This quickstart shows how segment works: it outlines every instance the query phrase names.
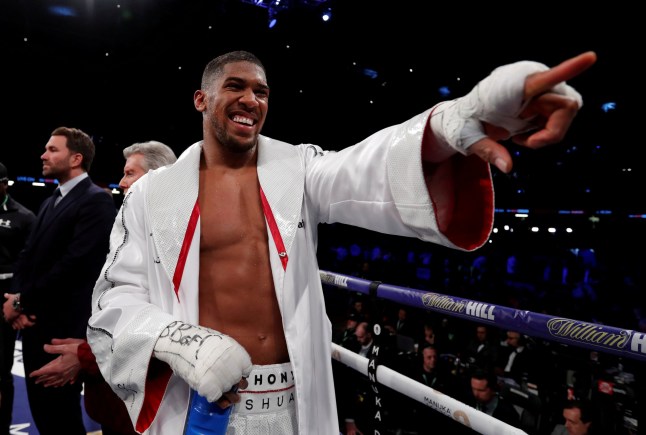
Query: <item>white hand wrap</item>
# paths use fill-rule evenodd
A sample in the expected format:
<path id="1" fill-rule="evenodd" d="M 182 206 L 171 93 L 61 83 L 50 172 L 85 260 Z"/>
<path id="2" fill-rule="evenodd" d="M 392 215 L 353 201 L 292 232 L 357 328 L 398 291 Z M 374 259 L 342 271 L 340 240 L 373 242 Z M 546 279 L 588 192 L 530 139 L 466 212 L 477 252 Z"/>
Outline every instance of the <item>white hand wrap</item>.
<path id="1" fill-rule="evenodd" d="M 224 392 L 228 391 L 242 379 L 250 374 L 252 367 L 251 359 L 246 350 L 231 337 L 208 328 L 187 324 L 180 321 L 175 321 L 167 326 L 160 335 L 156 342 L 153 353 L 156 358 L 169 364 L 174 373 L 183 379 L 202 396 L 212 402 L 220 398 Z"/>
<path id="2" fill-rule="evenodd" d="M 520 119 L 520 114 L 531 100 L 523 101 L 525 80 L 528 75 L 548 70 L 548 66 L 532 61 L 522 61 L 496 68 L 490 75 L 478 83 L 467 95 L 452 101 L 443 103 L 435 109 L 430 121 L 432 130 L 437 137 L 455 150 L 466 155 L 470 146 L 486 136 L 481 121 L 503 128 L 512 136 L 534 129 L 530 119 Z M 573 99 L 578 103 L 580 108 L 583 104 L 581 95 L 571 87 L 563 82 L 552 88 L 551 92 Z"/>

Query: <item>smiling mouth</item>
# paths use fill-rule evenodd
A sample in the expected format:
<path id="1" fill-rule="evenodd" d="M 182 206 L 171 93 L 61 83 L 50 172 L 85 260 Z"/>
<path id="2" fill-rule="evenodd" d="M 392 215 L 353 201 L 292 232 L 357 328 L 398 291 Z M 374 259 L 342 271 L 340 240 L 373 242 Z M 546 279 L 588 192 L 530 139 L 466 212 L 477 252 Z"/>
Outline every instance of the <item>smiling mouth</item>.
<path id="1" fill-rule="evenodd" d="M 253 119 L 239 115 L 235 115 L 231 118 L 234 122 L 248 126 L 252 126 L 256 123 Z"/>

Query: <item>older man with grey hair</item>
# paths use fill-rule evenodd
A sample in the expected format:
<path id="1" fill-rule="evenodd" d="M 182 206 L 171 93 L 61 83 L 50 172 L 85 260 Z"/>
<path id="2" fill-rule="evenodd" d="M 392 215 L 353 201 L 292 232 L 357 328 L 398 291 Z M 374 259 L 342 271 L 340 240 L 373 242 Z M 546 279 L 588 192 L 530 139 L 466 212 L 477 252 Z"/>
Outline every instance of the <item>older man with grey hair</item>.
<path id="1" fill-rule="evenodd" d="M 174 163 L 177 159 L 173 151 L 169 146 L 157 141 L 146 141 L 148 142 L 135 143 L 127 147 L 123 151 L 123 155 L 126 160 L 124 168 L 124 175 L 119 183 L 119 187 L 124 190 L 124 196 L 132 184 L 139 178 L 150 170 L 154 169 Z"/>

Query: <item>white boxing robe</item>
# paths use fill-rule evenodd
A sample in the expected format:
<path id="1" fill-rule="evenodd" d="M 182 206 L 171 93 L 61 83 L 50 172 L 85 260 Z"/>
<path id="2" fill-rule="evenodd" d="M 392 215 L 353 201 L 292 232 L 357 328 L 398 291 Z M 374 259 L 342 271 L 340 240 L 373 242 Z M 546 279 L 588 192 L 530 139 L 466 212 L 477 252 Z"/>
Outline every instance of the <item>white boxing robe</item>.
<path id="1" fill-rule="evenodd" d="M 316 254 L 318 223 L 342 223 L 389 234 L 415 238 L 462 250 L 473 250 L 483 245 L 490 234 L 493 220 L 493 190 L 489 165 L 477 157 L 453 156 L 455 173 L 455 202 L 454 223 L 444 235 L 438 229 L 433 202 L 429 195 L 422 170 L 421 143 L 429 115 L 429 110 L 401 124 L 384 129 L 355 145 L 338 152 L 327 152 L 314 145 L 292 145 L 263 136 L 259 136 L 257 171 L 260 184 L 269 204 L 287 256 L 281 257 L 268 225 L 270 258 L 274 284 L 295 379 L 299 433 L 305 435 L 339 435 L 331 365 L 331 325 L 326 313 Z M 109 255 L 94 289 L 93 313 L 88 326 L 88 339 L 103 375 L 126 404 L 133 423 L 139 432 L 153 434 L 181 434 L 189 401 L 189 386 L 164 364 L 152 357 L 154 345 L 161 332 L 173 319 L 198 324 L 198 291 L 200 220 L 197 204 L 202 143 L 198 142 L 187 149 L 172 166 L 150 172 L 131 186 L 112 230 Z M 281 258 L 288 258 L 285 270 Z"/>

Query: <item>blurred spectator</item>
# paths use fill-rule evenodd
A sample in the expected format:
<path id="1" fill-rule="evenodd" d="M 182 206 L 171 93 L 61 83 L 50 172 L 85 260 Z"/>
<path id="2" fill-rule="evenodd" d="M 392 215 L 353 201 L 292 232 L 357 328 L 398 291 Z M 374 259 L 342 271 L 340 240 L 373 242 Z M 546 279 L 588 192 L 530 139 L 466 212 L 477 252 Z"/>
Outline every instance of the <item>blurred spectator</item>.
<path id="1" fill-rule="evenodd" d="M 34 213 L 12 198 L 8 193 L 9 181 L 7 168 L 0 162 L 0 294 L 8 293 L 12 281 L 14 265 L 33 227 L 36 220 Z M 15 342 L 18 334 L 3 318 L 0 322 L 0 434 L 8 434 L 12 418 L 12 412 L 14 396 L 14 388 L 12 370 L 14 359 Z"/>
<path id="2" fill-rule="evenodd" d="M 335 380 L 337 391 L 337 397 L 338 411 L 345 434 L 350 435 L 362 433 L 374 433 L 376 422 L 375 418 L 376 394 L 367 376 L 358 374 L 352 369 L 345 366 L 345 370 L 336 370 L 340 377 Z M 373 331 L 373 325 L 365 321 L 358 324 L 355 331 L 355 335 L 359 346 L 357 353 L 366 358 L 370 359 L 373 355 L 373 350 L 377 344 Z M 383 346 L 379 342 L 379 352 L 373 356 L 378 356 L 378 363 L 387 366 L 392 367 L 394 361 L 392 349 L 388 346 Z M 383 408 L 382 422 L 386 413 L 393 409 L 392 401 L 385 399 L 381 402 Z M 379 398 L 392 397 L 394 392 L 383 386 L 379 386 Z"/>
<path id="3" fill-rule="evenodd" d="M 499 345 L 498 341 L 490 336 L 489 326 L 484 325 L 476 325 L 475 330 L 475 335 L 468 343 L 463 353 L 465 361 L 473 368 L 477 368 L 492 371 L 499 358 Z"/>
<path id="4" fill-rule="evenodd" d="M 540 381 L 539 376 L 538 364 L 539 364 L 537 352 L 527 344 L 526 338 L 518 331 L 510 330 L 506 334 L 506 346 L 502 348 L 501 357 L 496 367 L 497 374 L 505 378 L 507 382 L 513 382 L 518 386 L 529 380 L 537 384 Z"/>
<path id="5" fill-rule="evenodd" d="M 562 412 L 564 423 L 556 425 L 550 435 L 591 435 L 595 433 L 595 425 L 593 424 L 594 412 L 590 402 L 583 400 L 568 401 L 564 406 Z"/>
<path id="6" fill-rule="evenodd" d="M 411 377 L 415 380 L 425 385 L 459 400 L 463 400 L 464 393 L 460 388 L 457 380 L 451 372 L 445 361 L 441 359 L 436 347 L 432 345 L 426 345 L 421 352 L 421 363 L 413 373 Z"/>
<path id="7" fill-rule="evenodd" d="M 450 369 L 440 357 L 436 348 L 432 345 L 428 345 L 421 350 L 421 359 L 417 359 L 417 363 L 410 374 L 411 379 L 458 400 L 462 401 L 466 399 L 464 395 L 465 391 L 461 389 L 457 378 L 451 374 Z M 404 428 L 420 434 L 428 433 L 431 428 L 433 433 L 444 434 L 454 434 L 461 429 L 462 424 L 443 414 L 430 408 L 426 405 L 409 398 L 404 397 L 398 402 L 399 408 L 398 415 L 405 416 L 400 423 Z"/>
<path id="8" fill-rule="evenodd" d="M 471 376 L 471 388 L 473 399 L 472 398 L 473 405 L 476 409 L 481 411 L 515 427 L 519 427 L 520 423 L 520 417 L 513 405 L 505 401 L 498 393 L 499 390 L 496 376 L 493 373 L 482 370 L 475 370 Z"/>
<path id="9" fill-rule="evenodd" d="M 409 315 L 409 308 L 402 306 L 398 308 L 397 320 L 395 323 L 395 329 L 397 334 L 402 335 L 408 337 L 415 338 L 418 334 L 418 325 L 413 317 Z"/>
<path id="10" fill-rule="evenodd" d="M 334 341 L 341 346 L 350 350 L 354 352 L 358 352 L 359 346 L 355 333 L 357 325 L 363 320 L 361 316 L 354 312 L 350 312 L 347 317 L 345 327 L 341 333 Z"/>

